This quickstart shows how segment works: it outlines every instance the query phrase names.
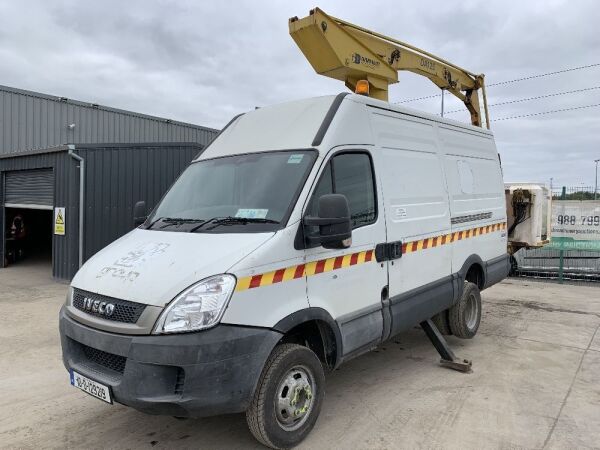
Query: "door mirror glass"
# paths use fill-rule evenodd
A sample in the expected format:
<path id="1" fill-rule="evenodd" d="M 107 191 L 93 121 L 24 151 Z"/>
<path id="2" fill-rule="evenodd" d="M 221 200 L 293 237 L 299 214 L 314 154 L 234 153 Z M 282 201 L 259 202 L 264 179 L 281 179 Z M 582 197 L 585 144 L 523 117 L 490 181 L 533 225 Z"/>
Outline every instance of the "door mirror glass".
<path id="1" fill-rule="evenodd" d="M 351 247 L 351 240 L 352 230 L 349 205 L 346 197 L 341 194 L 326 194 L 319 197 L 318 202 L 318 217 L 306 216 L 303 221 L 307 243 L 310 247 L 315 244 L 334 249 Z M 312 233 L 305 228 L 318 227 L 318 234 Z"/>
<path id="2" fill-rule="evenodd" d="M 145 201 L 139 201 L 135 204 L 134 209 L 134 214 L 133 212 L 134 225 L 135 227 L 139 227 L 141 225 L 146 221 L 147 217 L 147 212 L 146 205 Z"/>

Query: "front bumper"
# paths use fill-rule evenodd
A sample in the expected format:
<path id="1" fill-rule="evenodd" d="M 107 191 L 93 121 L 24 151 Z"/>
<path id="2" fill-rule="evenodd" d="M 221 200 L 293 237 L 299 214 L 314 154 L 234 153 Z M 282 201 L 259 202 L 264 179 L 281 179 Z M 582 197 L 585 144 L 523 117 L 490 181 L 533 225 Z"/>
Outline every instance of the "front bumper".
<path id="1" fill-rule="evenodd" d="M 71 369 L 110 387 L 115 401 L 150 414 L 161 414 L 182 417 L 200 417 L 245 411 L 250 402 L 266 360 L 282 334 L 269 329 L 227 325 L 220 325 L 205 331 L 182 334 L 149 336 L 123 335 L 97 330 L 76 322 L 66 314 L 64 308 L 60 310 L 59 324 L 64 364 L 67 370 Z"/>

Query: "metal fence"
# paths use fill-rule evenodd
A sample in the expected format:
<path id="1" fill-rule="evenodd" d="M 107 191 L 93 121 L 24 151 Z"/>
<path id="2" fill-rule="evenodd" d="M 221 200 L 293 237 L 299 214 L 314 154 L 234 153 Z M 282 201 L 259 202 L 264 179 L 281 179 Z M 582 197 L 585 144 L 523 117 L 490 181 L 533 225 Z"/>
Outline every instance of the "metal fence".
<path id="1" fill-rule="evenodd" d="M 596 251 L 591 251 L 569 250 L 564 251 L 553 249 L 549 250 L 542 248 L 536 249 L 521 249 L 513 255 L 514 257 L 512 276 L 523 277 L 530 277 L 561 280 L 577 280 L 593 282 L 600 282 L 600 252 Z"/>
<path id="2" fill-rule="evenodd" d="M 557 188 L 553 187 L 551 188 L 553 200 L 589 200 L 600 199 L 600 193 L 596 192 L 596 188 L 593 186 L 585 186 L 565 186 Z"/>
<path id="3" fill-rule="evenodd" d="M 533 249 L 522 249 L 514 254 L 511 276 L 524 277 L 530 277 L 556 280 L 560 282 L 564 280 L 600 283 L 600 251 L 592 249 L 580 250 L 562 250 L 553 246 L 549 246 Z M 596 199 L 600 201 L 600 193 L 592 186 L 565 186 L 551 189 L 553 200 L 576 200 L 587 201 Z"/>

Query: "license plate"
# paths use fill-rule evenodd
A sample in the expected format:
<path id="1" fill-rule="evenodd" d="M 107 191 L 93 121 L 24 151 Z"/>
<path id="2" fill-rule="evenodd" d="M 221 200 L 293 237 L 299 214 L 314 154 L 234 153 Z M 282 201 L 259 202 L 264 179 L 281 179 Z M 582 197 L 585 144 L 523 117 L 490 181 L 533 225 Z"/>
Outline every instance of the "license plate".
<path id="1" fill-rule="evenodd" d="M 70 372 L 70 383 L 75 387 L 101 400 L 111 404 L 113 403 L 112 400 L 109 387 L 88 378 L 78 373 L 71 369 Z"/>

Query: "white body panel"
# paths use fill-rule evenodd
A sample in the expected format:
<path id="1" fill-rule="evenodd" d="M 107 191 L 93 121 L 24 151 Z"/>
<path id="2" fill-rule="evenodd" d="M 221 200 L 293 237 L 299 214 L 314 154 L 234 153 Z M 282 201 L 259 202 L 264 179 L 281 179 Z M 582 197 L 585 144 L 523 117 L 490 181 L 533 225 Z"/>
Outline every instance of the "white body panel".
<path id="1" fill-rule="evenodd" d="M 197 234 L 135 229 L 103 249 L 86 262 L 73 279 L 71 285 L 89 292 L 155 306 L 163 306 L 174 298 L 179 293 L 194 283 L 215 274 L 227 272 L 231 266 L 271 238 L 274 233 L 246 234 Z"/>
<path id="2" fill-rule="evenodd" d="M 216 157 L 237 154 L 282 149 L 300 149 L 312 147 L 312 141 L 325 116 L 331 104 L 332 97 L 311 98 L 269 107 L 259 108 L 243 115 L 230 124 L 221 134 L 201 155 L 198 159 L 208 159 Z"/>
<path id="3" fill-rule="evenodd" d="M 450 213 L 448 205 L 448 196 L 436 134 L 435 124 L 412 117 L 408 117 L 393 113 L 376 111 L 372 115 L 371 119 L 378 146 L 378 167 L 384 194 L 387 225 L 388 241 L 408 242 L 445 234 L 450 232 Z M 450 275 L 451 246 L 439 246 L 424 252 L 416 252 L 408 258 L 400 259 L 390 268 L 390 297 L 398 295 L 444 277 Z"/>
<path id="4" fill-rule="evenodd" d="M 455 220 L 451 231 L 461 231 L 506 221 L 506 209 L 501 169 L 494 142 L 491 136 L 440 126 L 440 135 L 449 194 L 451 215 Z M 471 239 L 461 240 L 453 244 L 452 272 L 459 270 L 470 255 L 477 254 L 485 261 L 506 252 L 506 231 L 478 236 L 477 240 Z M 462 222 L 466 216 L 476 219 Z"/>
<path id="5" fill-rule="evenodd" d="M 267 327 L 272 327 L 293 313 L 309 307 L 324 309 L 339 324 L 343 335 L 345 325 L 364 312 L 368 317 L 362 325 L 376 327 L 366 334 L 382 337 L 382 296 L 387 284 L 391 300 L 458 273 L 469 257 L 475 255 L 485 262 L 506 254 L 506 231 L 502 230 L 434 246 L 417 249 L 417 242 L 506 221 L 501 169 L 492 134 L 488 131 L 359 96 L 349 95 L 341 103 L 320 142 L 313 142 L 334 100 L 333 96 L 292 102 L 252 111 L 235 120 L 197 160 L 201 160 L 236 154 L 278 150 L 316 148 L 319 154 L 294 206 L 285 228 L 274 233 L 210 234 L 135 230 L 100 252 L 85 264 L 73 281 L 73 286 L 89 291 L 127 300 L 159 306 L 165 305 L 184 289 L 203 278 L 226 272 L 234 274 L 240 284 L 249 278 L 264 275 L 259 286 L 234 292 L 222 319 L 223 323 Z M 377 194 L 377 222 L 354 230 L 350 249 L 328 250 L 321 247 L 297 250 L 294 245 L 300 222 L 313 190 L 327 162 L 340 150 L 362 150 L 371 154 Z M 377 263 L 373 259 L 362 264 L 310 274 L 274 283 L 274 271 L 291 268 L 358 252 L 374 250 L 377 244 L 395 241 L 415 244 L 415 250 L 392 262 Z M 357 347 L 362 335 L 354 333 L 351 346 Z"/>

